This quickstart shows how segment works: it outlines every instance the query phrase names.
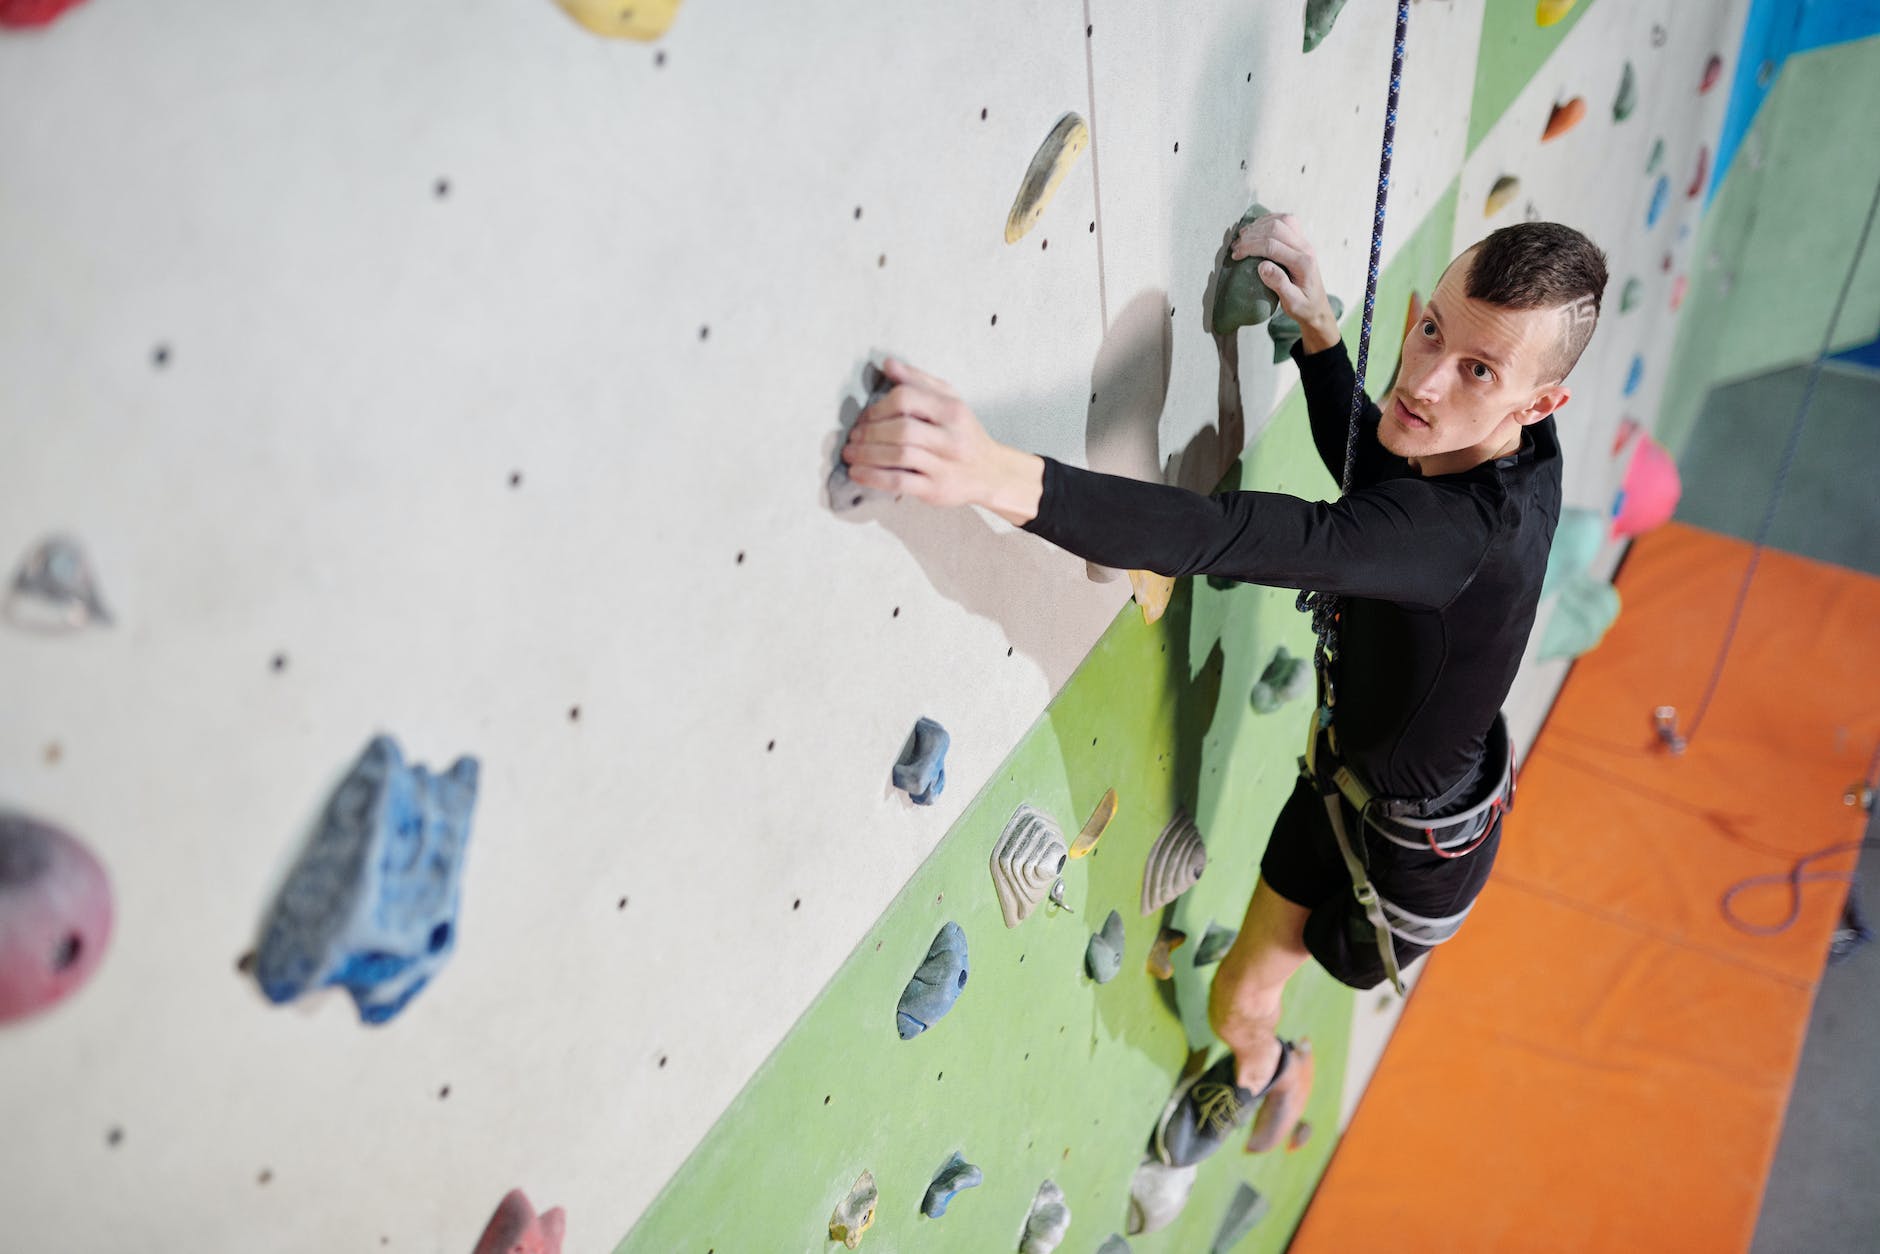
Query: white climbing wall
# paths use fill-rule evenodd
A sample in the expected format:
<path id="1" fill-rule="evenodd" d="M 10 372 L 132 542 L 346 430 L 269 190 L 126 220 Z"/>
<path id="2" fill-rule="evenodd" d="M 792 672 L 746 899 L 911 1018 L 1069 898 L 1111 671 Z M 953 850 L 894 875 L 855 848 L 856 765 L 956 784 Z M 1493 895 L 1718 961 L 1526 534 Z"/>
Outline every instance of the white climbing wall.
<path id="1" fill-rule="evenodd" d="M 889 348 L 952 380 L 1000 438 L 1067 460 L 1212 482 L 1219 364 L 1200 312 L 1224 231 L 1254 197 L 1302 216 L 1334 292 L 1361 295 L 1390 38 L 1381 6 L 1355 4 L 1320 50 L 1301 59 L 1297 3 L 978 0 L 919 6 L 828 0 L 778 7 L 691 0 L 655 46 L 599 41 L 543 0 L 262 5 L 91 0 L 46 31 L 0 38 L 0 563 L 59 528 L 87 544 L 118 625 L 61 639 L 0 629 L 0 802 L 68 825 L 104 859 L 117 890 L 117 938 L 93 984 L 51 1014 L 0 1030 L 0 1186 L 9 1245 L 74 1250 L 464 1251 L 512 1184 L 570 1212 L 570 1250 L 610 1249 L 832 974 L 1127 600 L 1127 584 L 1088 582 L 1082 564 L 982 514 L 880 506 L 834 517 L 820 495 L 840 417 L 868 354 Z M 388 1028 L 364 1029 L 341 994 L 273 1009 L 234 968 L 335 779 L 378 730 L 436 768 L 467 752 L 483 760 L 456 956 Z M 1602 143 L 1610 95 L 1578 84 L 1573 62 L 1672 8 L 1679 64 L 1733 47 L 1744 4 L 1598 3 L 1471 161 L 1462 152 L 1484 0 L 1423 0 L 1415 8 L 1385 262 L 1460 174 L 1457 247 L 1486 232 L 1479 203 L 1502 164 L 1521 159 L 1526 198 L 1647 271 L 1648 360 L 1661 361 L 1672 330 L 1634 182 L 1655 129 L 1672 128 L 1666 170 L 1681 193 L 1694 135 L 1715 136 L 1724 96 L 1659 104 L 1648 84 L 1622 153 L 1623 197 L 1566 145 Z M 1585 447 L 1567 418 L 1569 503 L 1604 505 L 1615 481 L 1600 476 L 1631 343 L 1603 330 L 1583 368 Z M 1095 144 L 1027 238 L 1005 245 L 1004 215 L 1036 145 L 1066 110 L 1091 119 Z M 940 804 L 917 810 L 887 787 L 888 767 L 921 714 L 954 735 Z M 1250 439 L 1294 380 L 1258 332 L 1244 337 L 1240 377 Z M 1557 87 L 1587 91 L 1590 121 L 1537 162 L 1532 145 Z M 1558 671 L 1522 690 L 1544 711 Z"/>

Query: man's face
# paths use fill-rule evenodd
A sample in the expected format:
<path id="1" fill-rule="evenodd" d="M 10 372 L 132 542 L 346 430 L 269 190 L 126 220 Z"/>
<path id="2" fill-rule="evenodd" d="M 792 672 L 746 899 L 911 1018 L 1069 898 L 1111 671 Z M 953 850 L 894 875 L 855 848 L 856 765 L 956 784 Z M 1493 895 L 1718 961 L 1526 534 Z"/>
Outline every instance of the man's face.
<path id="1" fill-rule="evenodd" d="M 1541 419 L 1567 401 L 1567 389 L 1549 376 L 1548 364 L 1563 329 L 1560 309 L 1510 310 L 1470 298 L 1465 291 L 1470 255 L 1466 252 L 1452 263 L 1406 336 L 1395 384 L 1381 403 L 1380 443 L 1393 454 L 1418 461 L 1426 474 L 1466 468 L 1518 444 L 1518 428 Z"/>

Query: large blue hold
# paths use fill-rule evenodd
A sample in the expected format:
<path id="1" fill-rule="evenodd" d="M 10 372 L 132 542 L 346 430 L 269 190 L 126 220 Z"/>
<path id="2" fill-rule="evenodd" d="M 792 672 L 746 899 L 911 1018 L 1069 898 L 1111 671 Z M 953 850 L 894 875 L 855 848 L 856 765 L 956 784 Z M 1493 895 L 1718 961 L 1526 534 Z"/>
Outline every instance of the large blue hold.
<path id="1" fill-rule="evenodd" d="M 966 935 L 957 923 L 949 921 L 939 930 L 924 960 L 906 986 L 897 1005 L 897 1029 L 901 1039 L 909 1039 L 925 1031 L 951 1010 L 968 980 L 969 972 Z"/>
<path id="2" fill-rule="evenodd" d="M 381 735 L 373 739 L 331 797 L 316 832 L 290 873 L 269 915 L 255 965 L 256 978 L 269 1000 L 282 1004 L 318 987 L 342 986 L 352 995 L 363 1022 L 381 1024 L 396 1016 L 439 970 L 454 947 L 462 868 L 480 771 L 475 758 L 461 757 L 446 773 L 434 775 L 423 766 L 407 766 L 394 739 Z"/>
<path id="3" fill-rule="evenodd" d="M 918 721 L 892 771 L 892 779 L 895 786 L 908 793 L 915 804 L 932 805 L 945 786 L 944 758 L 950 743 L 950 736 L 940 724 L 923 716 Z"/>

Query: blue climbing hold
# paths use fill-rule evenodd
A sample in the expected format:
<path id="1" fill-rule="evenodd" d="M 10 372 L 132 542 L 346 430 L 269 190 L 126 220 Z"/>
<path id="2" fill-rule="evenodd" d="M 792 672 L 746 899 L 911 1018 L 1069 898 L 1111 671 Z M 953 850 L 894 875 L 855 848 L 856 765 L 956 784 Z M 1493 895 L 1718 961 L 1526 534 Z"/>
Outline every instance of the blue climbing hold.
<path id="1" fill-rule="evenodd" d="M 984 1177 L 980 1168 L 965 1161 L 961 1153 L 955 1152 L 932 1180 L 921 1204 L 922 1213 L 931 1218 L 938 1218 L 944 1215 L 949 1204 L 958 1193 L 983 1183 Z"/>
<path id="2" fill-rule="evenodd" d="M 950 736 L 940 724 L 922 716 L 910 735 L 892 772 L 893 785 L 908 793 L 915 804 L 931 805 L 945 788 L 944 758 L 950 743 Z"/>
<path id="3" fill-rule="evenodd" d="M 1661 175 L 1656 181 L 1647 214 L 1646 224 L 1648 229 L 1654 228 L 1668 202 L 1669 192 L 1669 183 L 1667 177 Z"/>
<path id="4" fill-rule="evenodd" d="M 1635 354 L 1630 363 L 1623 391 L 1625 396 L 1631 396 L 1636 392 L 1642 383 L 1644 374 L 1644 364 L 1642 356 Z"/>
<path id="5" fill-rule="evenodd" d="M 351 993 L 363 1022 L 380 1025 L 397 1015 L 440 969 L 454 947 L 462 867 L 478 785 L 479 765 L 475 758 L 461 757 L 446 773 L 435 775 L 421 765 L 407 767 L 393 738 L 376 736 L 332 794 L 315 834 L 289 874 L 269 914 L 255 965 L 255 977 L 269 1000 L 283 1004 L 319 987 L 341 986 Z"/>
<path id="6" fill-rule="evenodd" d="M 969 968 L 966 935 L 957 923 L 949 921 L 937 933 L 925 958 L 904 989 L 897 1006 L 897 1030 L 902 1040 L 911 1039 L 935 1024 L 951 1010 L 968 980 Z"/>

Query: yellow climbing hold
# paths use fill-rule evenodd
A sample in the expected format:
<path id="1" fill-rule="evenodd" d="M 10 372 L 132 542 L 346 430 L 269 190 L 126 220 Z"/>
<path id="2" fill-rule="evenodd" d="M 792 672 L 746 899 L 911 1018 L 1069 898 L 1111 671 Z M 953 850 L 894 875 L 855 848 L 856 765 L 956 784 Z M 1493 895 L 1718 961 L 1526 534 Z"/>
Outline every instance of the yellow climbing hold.
<path id="1" fill-rule="evenodd" d="M 1576 0 L 1538 0 L 1536 11 L 1536 23 L 1543 28 L 1560 22 L 1573 8 Z"/>
<path id="2" fill-rule="evenodd" d="M 1089 132 L 1085 121 L 1075 113 L 1067 113 L 1058 120 L 1032 159 L 1010 211 L 1003 236 L 1007 243 L 1015 243 L 1027 234 L 1038 221 L 1065 177 L 1089 144 Z"/>
<path id="3" fill-rule="evenodd" d="M 1187 941 L 1187 934 L 1179 929 L 1163 927 L 1146 961 L 1146 969 L 1155 979 L 1168 980 L 1173 976 L 1172 953 Z"/>
<path id="4" fill-rule="evenodd" d="M 1153 625 L 1164 614 L 1172 596 L 1175 582 L 1173 578 L 1142 570 L 1130 570 L 1128 574 L 1134 596 L 1140 607 L 1145 624 Z"/>
<path id="5" fill-rule="evenodd" d="M 669 29 L 683 0 L 556 0 L 560 7 L 585 28 L 600 36 L 648 42 L 658 39 Z"/>
<path id="6" fill-rule="evenodd" d="M 858 1248 L 864 1235 L 875 1222 L 878 1197 L 878 1188 L 871 1171 L 864 1170 L 847 1196 L 838 1205 L 831 1217 L 829 1225 L 829 1238 L 852 1250 Z"/>
<path id="7" fill-rule="evenodd" d="M 1066 852 L 1071 859 L 1081 858 L 1093 851 L 1105 829 L 1116 813 L 1117 799 L 1115 790 L 1111 788 L 1106 791 L 1080 833 Z"/>
<path id="8" fill-rule="evenodd" d="M 1518 193 L 1520 185 L 1518 178 L 1505 175 L 1496 180 L 1486 198 L 1484 209 L 1485 216 L 1492 217 L 1508 206 L 1514 199 Z"/>

